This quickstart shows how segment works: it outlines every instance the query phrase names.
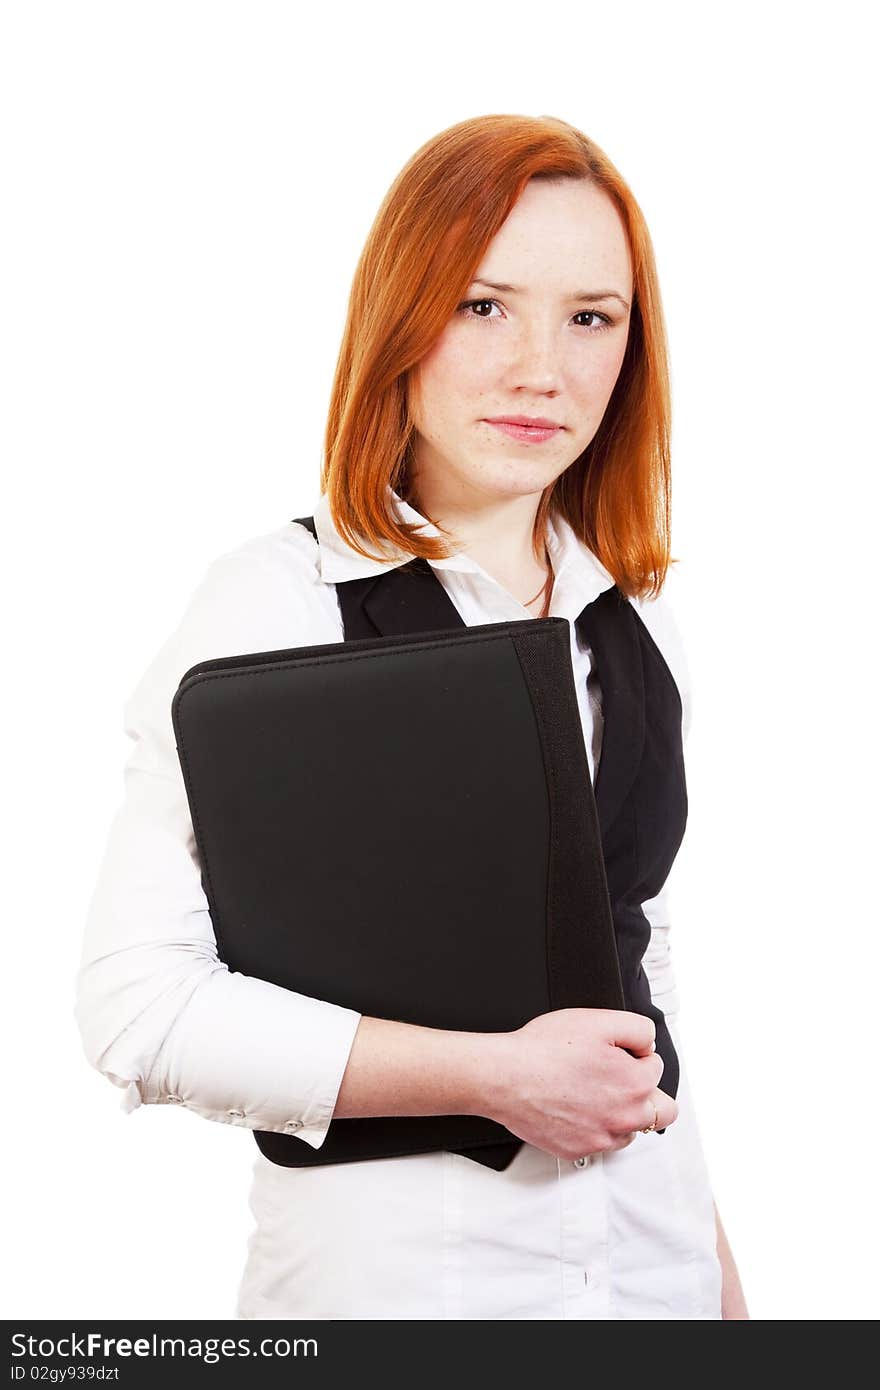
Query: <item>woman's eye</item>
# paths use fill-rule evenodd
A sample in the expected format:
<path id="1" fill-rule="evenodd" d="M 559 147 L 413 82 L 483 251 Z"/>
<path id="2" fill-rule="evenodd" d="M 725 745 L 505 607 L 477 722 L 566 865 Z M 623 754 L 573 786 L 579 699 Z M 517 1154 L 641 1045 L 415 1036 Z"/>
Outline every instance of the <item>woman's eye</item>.
<path id="1" fill-rule="evenodd" d="M 482 300 L 476 300 L 467 302 L 460 307 L 462 312 L 470 309 L 482 308 L 486 306 L 492 307 L 497 301 L 484 299 Z M 479 314 L 475 317 L 485 318 L 490 316 L 487 314 Z"/>
<path id="2" fill-rule="evenodd" d="M 488 313 L 471 313 L 470 310 L 481 310 L 494 307 L 499 307 L 497 301 L 490 299 L 480 299 L 463 302 L 458 309 L 458 313 L 471 318 L 488 319 L 495 317 Z M 584 310 L 577 313 L 574 318 L 588 319 L 594 321 L 589 324 L 580 324 L 576 326 L 585 328 L 590 332 L 596 332 L 611 326 L 611 319 L 606 316 L 595 311 Z"/>

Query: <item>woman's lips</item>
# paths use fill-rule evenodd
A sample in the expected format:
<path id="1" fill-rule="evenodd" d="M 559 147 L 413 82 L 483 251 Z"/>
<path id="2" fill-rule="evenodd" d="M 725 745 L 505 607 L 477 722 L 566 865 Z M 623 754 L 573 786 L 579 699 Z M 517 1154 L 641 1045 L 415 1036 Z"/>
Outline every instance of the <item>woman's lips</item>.
<path id="1" fill-rule="evenodd" d="M 505 432 L 508 436 L 521 442 L 534 443 L 544 442 L 555 436 L 559 431 L 560 427 L 547 428 L 518 425 L 505 422 L 487 421 L 492 427 Z"/>

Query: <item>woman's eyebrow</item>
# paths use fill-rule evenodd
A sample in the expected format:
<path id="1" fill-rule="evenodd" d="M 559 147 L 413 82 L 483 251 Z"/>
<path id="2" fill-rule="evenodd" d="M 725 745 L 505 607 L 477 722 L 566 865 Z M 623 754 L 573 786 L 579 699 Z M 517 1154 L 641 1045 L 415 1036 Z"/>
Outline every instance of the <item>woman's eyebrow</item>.
<path id="1" fill-rule="evenodd" d="M 608 299 L 617 299 L 628 310 L 630 306 L 624 297 L 615 291 L 584 291 L 576 291 L 569 297 L 573 300 L 592 302 L 596 302 Z M 522 288 L 503 283 L 491 282 L 481 279 L 476 279 L 470 284 L 483 286 L 504 293 L 520 293 Z"/>

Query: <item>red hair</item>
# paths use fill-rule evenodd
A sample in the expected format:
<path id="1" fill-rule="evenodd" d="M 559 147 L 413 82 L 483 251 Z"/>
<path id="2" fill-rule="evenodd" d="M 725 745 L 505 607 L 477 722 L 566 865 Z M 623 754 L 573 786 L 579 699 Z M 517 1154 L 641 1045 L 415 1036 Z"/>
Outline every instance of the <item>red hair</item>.
<path id="1" fill-rule="evenodd" d="M 379 209 L 356 267 L 330 401 L 321 478 L 337 530 L 360 554 L 371 555 L 361 541 L 383 550 L 390 544 L 431 561 L 447 557 L 458 548 L 396 519 L 387 485 L 405 499 L 413 428 L 408 409 L 408 375 L 444 332 L 491 243 L 530 179 L 587 179 L 613 199 L 627 234 L 633 270 L 633 299 L 625 358 L 599 429 L 587 448 L 543 494 L 535 518 L 535 555 L 540 556 L 548 511 L 561 513 L 629 597 L 660 593 L 670 562 L 670 395 L 666 335 L 653 250 L 644 217 L 628 186 L 602 150 L 580 131 L 558 118 L 494 114 L 466 120 L 439 133 L 416 151 L 394 180 Z"/>

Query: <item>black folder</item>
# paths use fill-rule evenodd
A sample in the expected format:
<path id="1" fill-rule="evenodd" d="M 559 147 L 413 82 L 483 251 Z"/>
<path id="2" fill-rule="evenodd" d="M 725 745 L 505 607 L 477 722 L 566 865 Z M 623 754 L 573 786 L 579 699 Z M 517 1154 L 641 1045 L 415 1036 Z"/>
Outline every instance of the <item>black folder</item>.
<path id="1" fill-rule="evenodd" d="M 172 701 L 172 718 L 206 895 L 222 960 L 229 968 L 370 1015 L 443 1029 L 489 1032 L 515 1030 L 537 1015 L 567 1007 L 625 1007 L 596 809 L 575 691 L 568 620 L 554 616 L 201 660 L 184 674 Z M 524 1142 L 495 1120 L 471 1115 L 334 1118 L 319 1149 L 292 1135 L 257 1130 L 254 1135 L 263 1154 L 284 1166 L 305 1166 L 442 1150 L 464 1154 L 501 1170 Z"/>

